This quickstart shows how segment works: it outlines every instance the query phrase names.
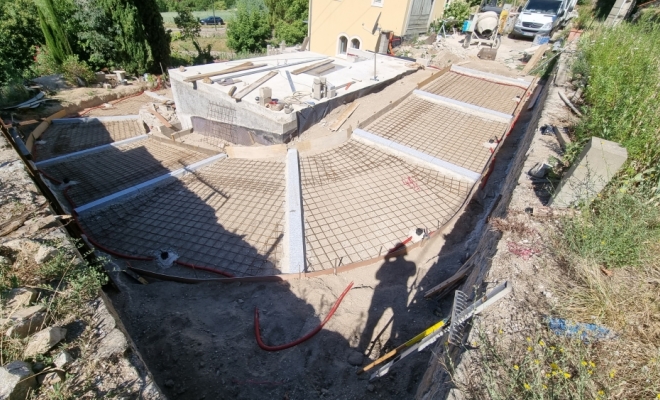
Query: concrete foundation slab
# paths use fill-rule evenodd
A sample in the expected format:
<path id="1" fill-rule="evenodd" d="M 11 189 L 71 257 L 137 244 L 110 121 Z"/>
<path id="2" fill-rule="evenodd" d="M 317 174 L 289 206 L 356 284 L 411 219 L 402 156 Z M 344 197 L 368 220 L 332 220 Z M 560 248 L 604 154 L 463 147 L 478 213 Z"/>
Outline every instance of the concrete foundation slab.
<path id="1" fill-rule="evenodd" d="M 389 57 L 378 58 L 378 81 L 369 80 L 373 75 L 373 62 L 366 61 L 351 63 L 341 58 L 331 59 L 336 68 L 323 75 L 330 93 L 334 87 L 335 97 L 326 97 L 319 100 L 312 98 L 311 89 L 314 84 L 314 74 L 305 72 L 297 75 L 285 74 L 328 58 L 320 54 L 308 52 L 297 52 L 237 61 L 224 64 L 212 64 L 185 68 L 185 72 L 170 70 L 174 99 L 177 105 L 177 113 L 184 129 L 192 127 L 199 132 L 212 128 L 216 122 L 233 124 L 236 130 L 236 138 L 230 141 L 236 144 L 249 145 L 254 143 L 267 144 L 287 143 L 306 129 L 323 118 L 333 109 L 368 93 L 378 90 L 404 75 L 414 71 L 406 66 L 407 61 Z M 288 104 L 294 112 L 277 111 L 263 106 L 254 98 L 260 94 L 256 89 L 238 102 L 228 94 L 233 86 L 239 92 L 271 72 L 278 72 L 265 84 L 271 89 L 272 97 L 282 104 Z M 186 78 L 201 74 L 227 69 L 245 62 L 265 65 L 261 67 L 214 77 L 211 81 L 219 83 L 185 82 Z M 230 108 L 233 114 L 232 122 L 224 121 L 211 111 L 215 108 Z M 220 85 L 220 80 L 238 78 L 242 81 L 235 85 Z M 291 94 L 291 83 L 298 89 L 295 93 Z"/>

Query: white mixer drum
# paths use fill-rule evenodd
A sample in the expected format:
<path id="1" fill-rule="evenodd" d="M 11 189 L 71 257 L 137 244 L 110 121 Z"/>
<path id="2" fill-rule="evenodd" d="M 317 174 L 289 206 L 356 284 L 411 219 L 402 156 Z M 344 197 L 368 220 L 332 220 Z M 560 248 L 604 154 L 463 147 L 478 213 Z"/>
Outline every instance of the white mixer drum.
<path id="1" fill-rule="evenodd" d="M 475 27 L 476 32 L 483 36 L 490 36 L 497 28 L 499 24 L 499 18 L 496 12 L 492 11 L 488 11 L 478 15 Z"/>

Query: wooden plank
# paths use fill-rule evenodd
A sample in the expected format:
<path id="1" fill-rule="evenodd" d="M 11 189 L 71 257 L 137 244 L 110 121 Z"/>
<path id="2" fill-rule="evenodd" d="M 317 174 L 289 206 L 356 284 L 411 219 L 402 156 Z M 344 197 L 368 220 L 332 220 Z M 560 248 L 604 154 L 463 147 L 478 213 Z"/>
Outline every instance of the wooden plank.
<path id="1" fill-rule="evenodd" d="M 155 110 L 151 108 L 149 108 L 149 112 L 158 118 L 160 122 L 164 125 L 169 128 L 173 128 L 172 124 L 159 113 Z"/>
<path id="2" fill-rule="evenodd" d="M 317 68 L 313 70 L 308 71 L 308 73 L 312 74 L 316 74 L 319 75 L 324 72 L 331 69 L 335 68 L 335 65 L 330 64 L 328 65 L 322 66 Z"/>
<path id="3" fill-rule="evenodd" d="M 38 140 L 43 133 L 47 130 L 51 123 L 51 121 L 47 120 L 45 120 L 39 124 L 33 131 L 31 135 L 33 136 L 35 140 Z"/>
<path id="4" fill-rule="evenodd" d="M 302 44 L 300 48 L 300 51 L 306 51 L 309 43 L 309 36 L 306 36 L 304 39 Z"/>
<path id="5" fill-rule="evenodd" d="M 343 111 L 340 115 L 329 128 L 332 131 L 337 131 L 350 116 L 357 108 L 359 104 L 355 102 L 354 102 Z"/>
<path id="6" fill-rule="evenodd" d="M 535 52 L 529 61 L 525 66 L 521 73 L 523 75 L 527 75 L 533 68 L 538 62 L 545 53 L 550 44 L 547 43 L 543 45 L 537 50 Z"/>
<path id="7" fill-rule="evenodd" d="M 264 83 L 278 74 L 276 71 L 272 71 L 267 74 L 258 80 L 248 86 L 248 87 L 244 88 L 233 96 L 233 99 L 240 100 L 255 89 L 260 86 Z"/>
<path id="8" fill-rule="evenodd" d="M 183 81 L 186 82 L 192 82 L 204 79 L 231 73 L 236 72 L 262 67 L 266 66 L 268 64 L 254 64 L 251 62 L 247 62 L 237 66 L 213 72 L 200 74 L 184 78 Z"/>
<path id="9" fill-rule="evenodd" d="M 302 67 L 291 72 L 291 74 L 296 75 L 309 71 L 323 65 L 330 63 L 334 61 L 333 59 L 327 59 L 314 64 L 308 66 Z"/>
<path id="10" fill-rule="evenodd" d="M 434 287 L 428 290 L 424 295 L 425 298 L 429 298 L 440 294 L 444 295 L 459 284 L 462 280 L 466 278 L 472 268 L 471 260 L 468 260 L 453 276 Z"/>

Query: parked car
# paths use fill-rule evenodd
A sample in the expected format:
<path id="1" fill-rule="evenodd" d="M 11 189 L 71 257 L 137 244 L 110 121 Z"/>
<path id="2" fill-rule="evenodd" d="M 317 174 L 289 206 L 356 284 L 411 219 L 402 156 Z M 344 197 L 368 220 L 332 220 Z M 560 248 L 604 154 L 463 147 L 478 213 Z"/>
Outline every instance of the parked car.
<path id="1" fill-rule="evenodd" d="M 529 0 L 525 5 L 517 19 L 512 33 L 517 36 L 523 36 L 532 37 L 536 35 L 549 35 L 556 29 L 564 25 L 568 20 L 578 0 Z"/>
<path id="2" fill-rule="evenodd" d="M 224 25 L 224 20 L 220 17 L 216 17 L 210 16 L 200 20 L 201 25 Z"/>

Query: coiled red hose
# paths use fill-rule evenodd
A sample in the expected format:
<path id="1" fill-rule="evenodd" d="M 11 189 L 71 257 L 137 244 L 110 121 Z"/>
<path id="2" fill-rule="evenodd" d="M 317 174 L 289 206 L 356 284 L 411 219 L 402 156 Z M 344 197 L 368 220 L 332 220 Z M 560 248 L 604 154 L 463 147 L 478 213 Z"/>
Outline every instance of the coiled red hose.
<path id="1" fill-rule="evenodd" d="M 345 296 L 352 287 L 354 282 L 351 282 L 339 297 L 326 317 L 316 328 L 304 336 L 292 342 L 283 345 L 275 346 L 268 346 L 263 342 L 260 334 L 259 315 L 258 308 L 255 307 L 255 316 L 254 321 L 256 341 L 260 348 L 266 351 L 279 351 L 293 347 L 309 339 L 319 332 L 330 319 L 333 315 Z"/>

